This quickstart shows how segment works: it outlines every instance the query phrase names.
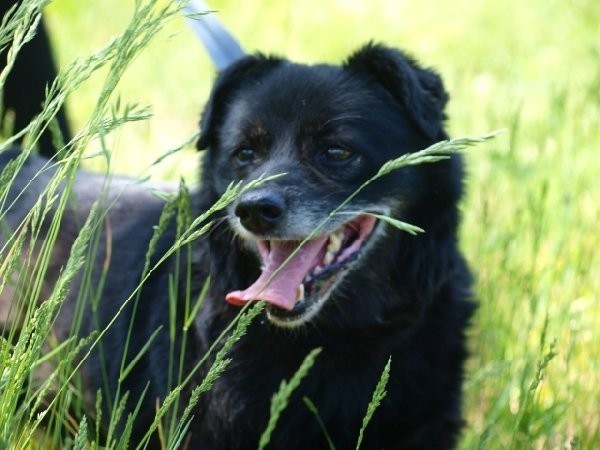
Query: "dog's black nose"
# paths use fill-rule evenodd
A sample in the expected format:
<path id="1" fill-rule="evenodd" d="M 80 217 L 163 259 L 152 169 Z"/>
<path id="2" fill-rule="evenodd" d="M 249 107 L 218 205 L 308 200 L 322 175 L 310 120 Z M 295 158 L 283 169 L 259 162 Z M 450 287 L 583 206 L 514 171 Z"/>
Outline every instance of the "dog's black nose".
<path id="1" fill-rule="evenodd" d="M 256 234 L 265 234 L 272 230 L 282 218 L 285 208 L 285 199 L 277 192 L 270 191 L 268 192 L 248 192 L 241 197 L 234 211 L 244 228 Z"/>

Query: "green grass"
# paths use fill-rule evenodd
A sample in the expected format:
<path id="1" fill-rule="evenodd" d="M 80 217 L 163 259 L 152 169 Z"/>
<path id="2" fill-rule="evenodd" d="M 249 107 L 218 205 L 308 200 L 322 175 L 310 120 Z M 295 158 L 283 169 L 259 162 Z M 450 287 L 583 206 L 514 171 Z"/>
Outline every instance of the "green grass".
<path id="1" fill-rule="evenodd" d="M 468 153 L 468 194 L 463 204 L 462 245 L 477 277 L 475 293 L 481 303 L 469 334 L 471 352 L 465 386 L 467 423 L 460 449 L 551 449 L 600 447 L 600 271 L 598 219 L 600 215 L 600 157 L 600 43 L 597 32 L 600 8 L 594 0 L 417 1 L 323 2 L 312 0 L 281 2 L 270 0 L 241 2 L 224 0 L 212 3 L 246 48 L 279 53 L 303 61 L 340 60 L 366 40 L 375 39 L 405 48 L 441 73 L 452 96 L 448 125 L 452 135 L 474 135 L 506 127 L 505 135 Z M 173 17 L 133 61 L 116 62 L 123 49 L 104 54 L 107 64 L 86 80 L 80 79 L 81 71 L 66 72 L 65 93 L 74 129 L 79 133 L 77 157 L 98 153 L 82 163 L 97 170 L 109 167 L 111 172 L 176 180 L 183 174 L 190 185 L 196 182 L 197 153 L 189 147 L 153 166 L 156 159 L 189 139 L 195 133 L 198 117 L 214 76 L 211 63 L 180 17 Z M 84 427 L 64 410 L 79 395 L 65 379 L 71 374 L 66 364 L 53 381 L 65 388 L 46 416 L 51 431 L 41 438 L 34 426 L 38 418 L 22 416 L 14 394 L 40 356 L 41 343 L 33 332 L 31 340 L 21 340 L 23 358 L 15 362 L 5 341 L 0 348 L 0 450 L 10 443 L 12 448 L 56 447 L 61 438 L 54 430 L 69 429 L 72 448 L 82 448 L 97 424 L 89 421 Z M 124 30 L 133 12 L 133 2 L 110 0 L 94 3 L 71 0 L 57 0 L 46 9 L 58 60 L 65 69 L 76 56 L 84 58 Z M 47 311 L 27 310 L 30 326 L 50 326 L 52 310 L 65 292 L 59 291 Z M 177 434 L 186 424 L 165 421 L 155 424 Z M 0 260 L 0 280 L 6 274 L 16 258 Z M 80 164 L 76 158 L 61 168 L 64 177 Z M 98 139 L 98 124 L 116 130 Z M 71 359 L 79 343 L 71 341 L 64 351 Z M 130 104 L 148 105 L 153 117 L 143 121 L 146 111 Z M 81 253 L 93 239 L 92 232 L 81 240 Z M 18 437 L 10 427 L 16 423 L 23 427 Z M 30 296 L 39 296 L 39 287 L 31 286 Z M 15 248 L 24 243 L 25 235 L 16 238 Z M 43 267 L 31 267 L 27 269 L 42 274 Z"/>

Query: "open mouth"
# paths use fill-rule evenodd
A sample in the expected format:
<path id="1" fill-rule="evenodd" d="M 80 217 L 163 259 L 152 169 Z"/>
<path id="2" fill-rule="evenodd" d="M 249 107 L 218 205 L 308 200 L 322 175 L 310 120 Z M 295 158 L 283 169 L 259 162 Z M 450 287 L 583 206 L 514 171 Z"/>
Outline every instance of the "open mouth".
<path id="1" fill-rule="evenodd" d="M 260 240 L 256 241 L 262 261 L 262 272 L 258 279 L 247 289 L 228 293 L 226 299 L 229 303 L 240 306 L 249 301 L 261 300 L 267 303 L 267 317 L 276 324 L 282 326 L 296 326 L 312 318 L 326 301 L 334 287 L 341 281 L 350 265 L 358 259 L 365 244 L 373 233 L 377 222 L 375 217 L 368 215 L 361 215 L 346 223 L 331 234 L 318 237 L 304 242 L 296 240 Z"/>

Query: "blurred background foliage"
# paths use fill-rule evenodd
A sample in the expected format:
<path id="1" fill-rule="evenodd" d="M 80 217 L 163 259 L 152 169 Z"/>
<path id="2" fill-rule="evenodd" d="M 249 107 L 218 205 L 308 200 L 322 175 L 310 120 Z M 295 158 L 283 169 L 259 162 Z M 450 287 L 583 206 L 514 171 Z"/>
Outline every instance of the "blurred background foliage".
<path id="1" fill-rule="evenodd" d="M 256 0 L 243 2 L 219 0 L 210 3 L 215 12 L 249 52 L 258 51 L 282 55 L 304 62 L 338 62 L 369 39 L 379 41 L 406 49 L 427 65 L 434 67 L 442 74 L 453 99 L 449 106 L 449 127 L 453 135 L 474 133 L 491 128 L 508 127 L 518 111 L 523 120 L 545 123 L 549 118 L 549 101 L 563 90 L 585 91 L 598 102 L 600 48 L 597 27 L 600 22 L 600 6 L 594 0 L 466 1 L 375 0 L 367 2 L 353 0 L 338 0 L 323 2 L 313 0 L 291 1 Z M 213 65 L 182 18 L 172 22 L 138 60 L 125 76 L 120 89 L 123 100 L 151 105 L 156 118 L 134 130 L 127 130 L 120 138 L 127 155 L 140 151 L 144 154 L 158 153 L 179 143 L 193 132 L 214 76 Z M 62 64 L 98 48 L 125 26 L 133 8 L 132 2 L 108 0 L 95 4 L 73 0 L 56 0 L 47 9 L 47 20 L 51 29 L 56 55 Z M 71 119 L 75 127 L 85 120 L 100 84 L 101 76 L 97 77 L 69 100 Z M 118 167 L 128 170 L 124 160 Z"/>
<path id="2" fill-rule="evenodd" d="M 464 203 L 463 245 L 477 276 L 476 294 L 481 304 L 470 335 L 472 353 L 465 387 L 468 426 L 462 444 L 463 448 L 600 448 L 600 303 L 599 219 L 600 180 L 600 3 L 595 0 L 509 0 L 499 1 L 435 0 L 337 0 L 325 1 L 224 0 L 211 2 L 215 12 L 248 51 L 274 53 L 305 62 L 338 62 L 366 41 L 373 40 L 404 48 L 442 75 L 452 98 L 448 108 L 448 128 L 453 136 L 480 134 L 503 127 L 509 131 L 494 143 L 471 151 L 468 156 L 468 195 Z M 147 122 L 127 125 L 110 138 L 111 171 L 137 175 L 162 153 L 179 145 L 194 133 L 215 73 L 211 62 L 181 17 L 171 23 L 129 70 L 119 87 L 121 101 L 150 105 L 154 116 Z M 58 61 L 62 65 L 101 46 L 126 25 L 134 2 L 57 0 L 48 7 L 46 16 Z M 191 148 L 155 168 L 156 178 L 196 180 L 198 154 Z M 99 74 L 69 99 L 68 110 L 75 131 L 86 121 L 102 82 Z M 86 165 L 101 169 L 104 163 L 91 159 Z"/>

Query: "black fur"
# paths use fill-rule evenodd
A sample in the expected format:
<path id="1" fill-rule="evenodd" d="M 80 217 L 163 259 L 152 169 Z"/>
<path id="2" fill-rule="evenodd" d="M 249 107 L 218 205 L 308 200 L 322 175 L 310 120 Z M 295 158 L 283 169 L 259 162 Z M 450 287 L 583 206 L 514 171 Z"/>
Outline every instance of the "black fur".
<path id="1" fill-rule="evenodd" d="M 457 247 L 458 205 L 462 190 L 462 162 L 458 156 L 447 161 L 402 169 L 371 184 L 350 203 L 349 210 L 369 211 L 384 207 L 390 215 L 423 228 L 427 232 L 413 237 L 381 222 L 371 245 L 349 271 L 316 316 L 303 326 L 288 330 L 275 325 L 263 313 L 231 351 L 231 364 L 210 391 L 202 395 L 189 430 L 189 449 L 254 449 L 268 421 L 270 399 L 283 379 L 291 377 L 310 350 L 319 346 L 323 351 L 286 408 L 272 436 L 269 449 L 328 449 L 322 429 L 301 398 L 311 398 L 337 449 L 354 448 L 367 406 L 386 362 L 391 357 L 391 372 L 386 396 L 367 429 L 362 449 L 449 449 L 455 446 L 461 427 L 461 387 L 466 353 L 464 332 L 473 310 L 470 273 Z M 325 217 L 388 160 L 426 147 L 446 137 L 443 126 L 446 93 L 439 76 L 399 51 L 371 43 L 350 57 L 342 66 L 304 66 L 276 58 L 253 56 L 240 61 L 219 75 L 202 119 L 199 147 L 204 149 L 202 186 L 193 199 L 198 214 L 216 201 L 231 181 L 284 172 L 288 174 L 258 188 L 255 194 L 265 197 L 275 193 L 282 198 L 281 219 L 268 230 L 273 237 L 293 239 L 292 232 Z M 260 274 L 260 262 L 250 242 L 235 229 L 235 205 L 220 213 L 208 237 L 193 244 L 193 299 L 210 275 L 210 288 L 186 346 L 186 369 L 193 366 L 240 310 L 223 300 L 228 292 L 248 287 Z M 165 328 L 125 382 L 137 396 L 149 381 L 150 386 L 136 432 L 141 437 L 154 414 L 156 398 L 165 398 L 169 345 L 167 292 L 172 263 L 166 262 L 143 289 L 130 355 L 136 353 L 160 324 Z M 141 231 L 156 222 L 162 203 L 146 202 L 143 214 L 115 217 L 120 232 L 112 235 L 114 251 L 104 293 L 100 321 L 108 321 L 139 278 L 150 233 Z M 103 341 L 109 358 L 108 377 L 115 382 L 131 310 L 125 312 Z M 354 151 L 352 159 L 342 163 L 325 159 L 323 151 L 334 146 Z M 91 390 L 102 386 L 97 357 L 86 370 Z M 257 158 L 247 164 L 235 159 L 236 150 L 251 148 Z M 168 247 L 172 229 L 161 243 L 158 252 Z M 205 365 L 195 379 L 198 384 L 209 366 Z"/>
<path id="2" fill-rule="evenodd" d="M 51 48 L 51 44 L 47 29 L 42 19 L 38 25 L 34 36 L 20 51 L 2 89 L 2 114 L 0 120 L 4 120 L 4 114 L 8 111 L 14 112 L 14 133 L 22 130 L 40 113 L 46 97 L 46 90 L 52 83 L 57 76 L 57 72 Z M 47 128 L 41 135 L 37 144 L 40 154 L 50 158 L 56 151 L 51 132 Z M 56 115 L 57 124 L 63 139 L 67 143 L 71 138 L 71 133 L 64 105 Z M 7 19 L 7 13 L 13 7 L 17 6 L 20 1 L 16 0 L 5 0 L 0 3 L 0 17 Z M 7 57 L 7 49 L 3 48 L 0 52 L 0 71 L 5 68 Z"/>

